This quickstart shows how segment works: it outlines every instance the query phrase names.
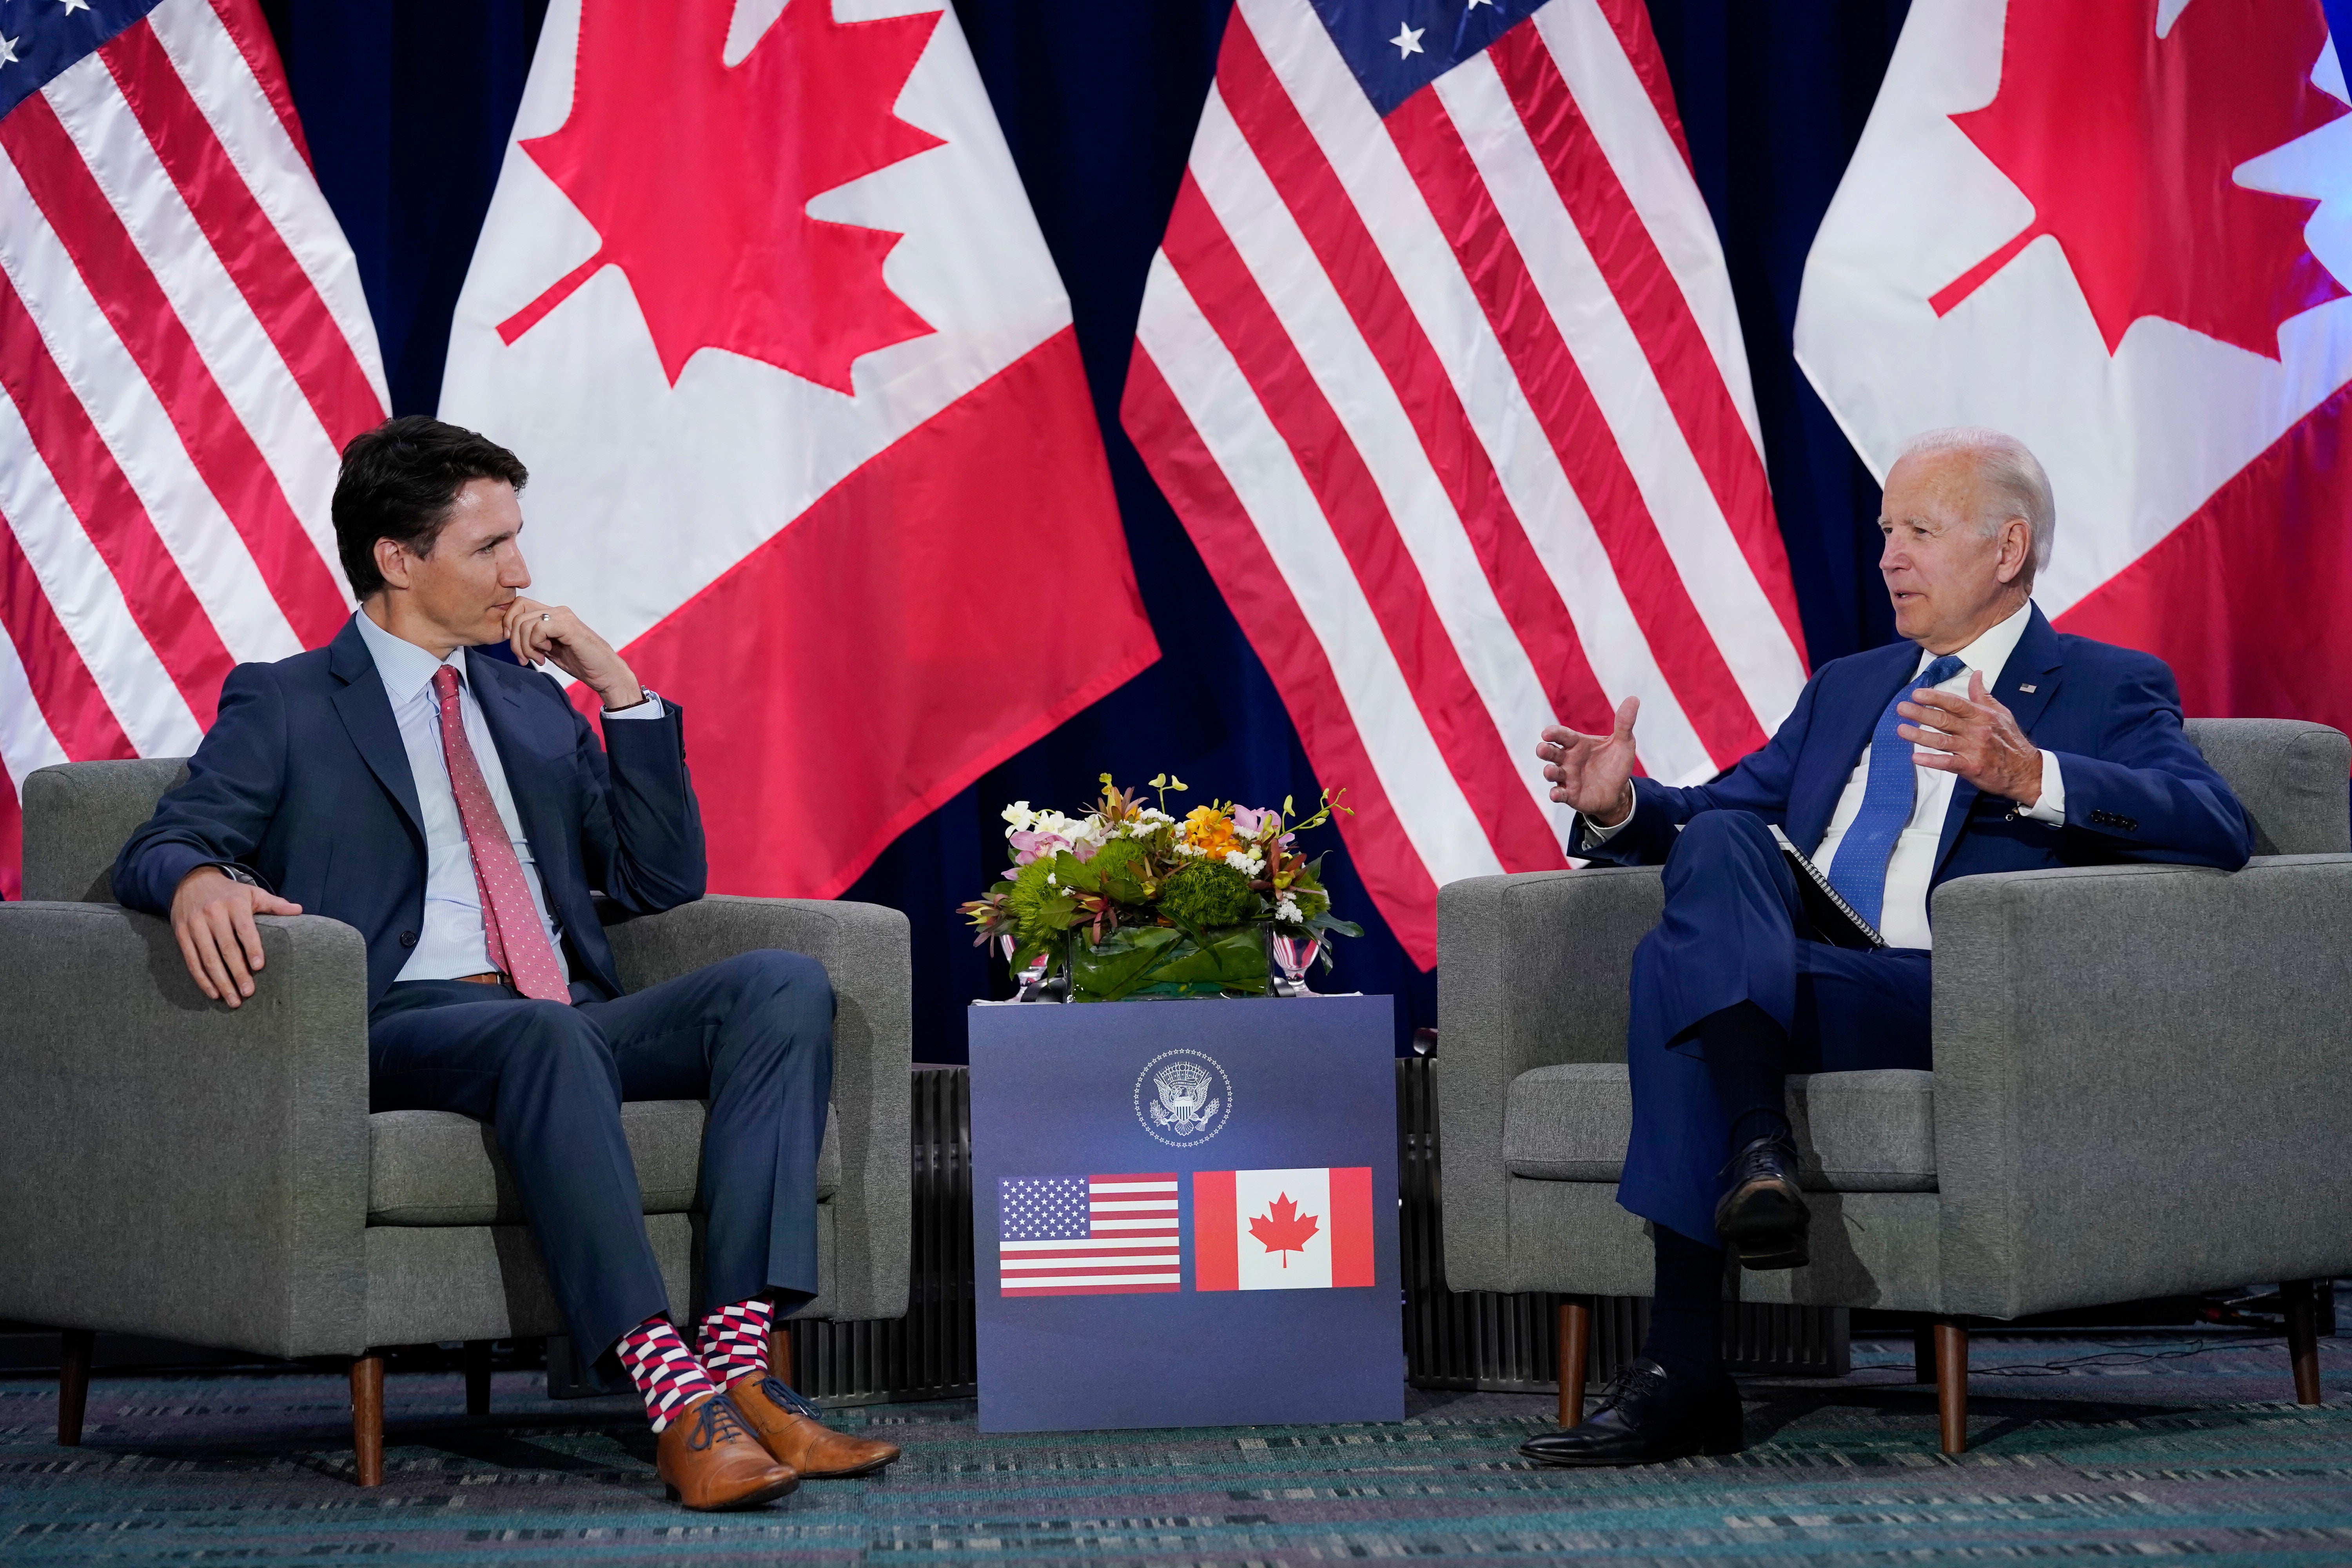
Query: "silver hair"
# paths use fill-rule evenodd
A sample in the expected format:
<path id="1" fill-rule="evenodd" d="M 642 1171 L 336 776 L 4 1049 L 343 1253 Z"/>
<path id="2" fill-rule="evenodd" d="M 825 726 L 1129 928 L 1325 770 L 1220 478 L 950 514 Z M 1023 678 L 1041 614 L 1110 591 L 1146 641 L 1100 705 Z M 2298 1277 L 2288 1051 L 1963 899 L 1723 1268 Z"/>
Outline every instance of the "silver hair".
<path id="1" fill-rule="evenodd" d="M 1991 536 L 2011 518 L 2021 518 L 2028 523 L 2032 543 L 2032 570 L 2036 576 L 2047 566 L 2053 541 L 2056 519 L 2052 486 L 2043 467 L 2020 439 L 1987 427 L 1954 426 L 1922 433 L 1906 443 L 1897 459 L 1948 451 L 1968 452 L 1976 458 L 1978 469 L 1992 495 L 1995 508 L 1980 521 L 1985 535 Z"/>

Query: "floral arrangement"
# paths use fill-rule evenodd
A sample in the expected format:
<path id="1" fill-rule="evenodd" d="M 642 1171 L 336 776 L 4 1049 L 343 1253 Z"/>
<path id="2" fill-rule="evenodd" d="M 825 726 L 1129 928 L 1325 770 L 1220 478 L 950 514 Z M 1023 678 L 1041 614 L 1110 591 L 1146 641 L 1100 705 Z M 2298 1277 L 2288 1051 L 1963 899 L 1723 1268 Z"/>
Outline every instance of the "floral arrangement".
<path id="1" fill-rule="evenodd" d="M 1296 821 L 1290 798 L 1276 811 L 1219 802 L 1194 807 L 1180 819 L 1167 809 L 1167 795 L 1189 791 L 1183 782 L 1163 773 L 1150 781 L 1157 804 L 1147 804 L 1142 791 L 1123 791 L 1105 773 L 1100 800 L 1077 818 L 1018 802 L 1003 812 L 1013 866 L 984 897 L 960 907 L 977 930 L 976 942 L 1004 945 L 1015 973 L 1065 970 L 1071 1001 L 1264 994 L 1269 989 L 1268 939 L 1289 942 L 1291 952 L 1319 950 L 1328 968 L 1330 934 L 1360 935 L 1360 928 L 1334 917 L 1319 876 L 1320 861 L 1296 851 L 1295 839 L 1346 810 L 1328 790 L 1310 816 Z"/>

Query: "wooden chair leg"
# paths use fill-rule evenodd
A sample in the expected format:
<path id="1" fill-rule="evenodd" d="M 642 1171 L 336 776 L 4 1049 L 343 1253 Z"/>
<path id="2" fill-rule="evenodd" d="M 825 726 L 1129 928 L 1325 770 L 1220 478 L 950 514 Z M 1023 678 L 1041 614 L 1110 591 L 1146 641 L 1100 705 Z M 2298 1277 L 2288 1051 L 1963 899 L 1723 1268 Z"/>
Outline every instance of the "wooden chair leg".
<path id="1" fill-rule="evenodd" d="M 1913 1329 L 1914 1378 L 1916 1383 L 1933 1384 L 1937 1381 L 1934 1330 L 1932 1324 L 1921 1323 Z"/>
<path id="2" fill-rule="evenodd" d="M 93 1331 L 68 1329 L 61 1332 L 58 1443 L 61 1446 L 79 1446 L 81 1440 L 95 1338 Z"/>
<path id="3" fill-rule="evenodd" d="M 1966 1453 L 1968 1446 L 1967 1419 L 1968 1330 L 1960 1324 L 1938 1321 L 1934 1327 L 1941 1452 L 1955 1456 Z"/>
<path id="4" fill-rule="evenodd" d="M 793 1386 L 793 1362 L 792 1340 L 789 1324 L 781 1321 L 772 1323 L 769 1349 L 769 1364 L 771 1374 L 788 1386 Z"/>
<path id="5" fill-rule="evenodd" d="M 2322 1403 L 2317 1340 L 2317 1305 L 2315 1280 L 2282 1282 L 2281 1289 L 2296 1400 L 2300 1405 L 2314 1406 Z"/>
<path id="6" fill-rule="evenodd" d="M 1571 1296 L 1561 1299 L 1557 1314 L 1557 1362 L 1559 1389 L 1559 1421 L 1563 1430 L 1579 1425 L 1582 1419 L 1591 1340 L 1592 1304 L 1590 1297 Z"/>
<path id="7" fill-rule="evenodd" d="M 383 1362 L 380 1353 L 369 1353 L 353 1359 L 350 1373 L 356 1478 L 359 1486 L 371 1488 L 382 1484 L 383 1459 Z"/>
<path id="8" fill-rule="evenodd" d="M 489 1413 L 491 1387 L 491 1342 L 485 1340 L 468 1340 L 464 1343 L 464 1369 L 467 1415 L 476 1418 L 485 1416 Z"/>

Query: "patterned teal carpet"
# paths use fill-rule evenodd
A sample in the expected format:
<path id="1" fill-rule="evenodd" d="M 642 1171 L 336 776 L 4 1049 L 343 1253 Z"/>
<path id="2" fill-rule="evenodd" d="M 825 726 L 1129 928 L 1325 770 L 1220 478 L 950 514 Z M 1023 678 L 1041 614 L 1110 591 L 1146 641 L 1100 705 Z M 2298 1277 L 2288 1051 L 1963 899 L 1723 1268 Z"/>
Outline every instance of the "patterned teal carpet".
<path id="1" fill-rule="evenodd" d="M 1854 1373 L 1836 1383 L 1748 1383 L 1749 1449 L 1740 1457 L 1627 1471 L 1565 1472 L 1530 1468 L 1514 1451 L 1523 1436 L 1549 1426 L 1549 1397 L 1414 1394 L 1402 1425 L 1159 1431 L 1041 1437 L 979 1436 L 969 1403 L 879 1406 L 839 1413 L 839 1422 L 902 1442 L 908 1458 L 881 1479 L 815 1484 L 756 1514 L 689 1515 L 663 1501 L 646 1432 L 623 1402 L 550 1405 L 535 1375 L 502 1374 L 491 1418 L 467 1422 L 455 1376 L 393 1378 L 386 1484 L 370 1492 L 352 1486 L 342 1382 L 313 1373 L 110 1377 L 93 1384 L 85 1447 L 54 1447 L 54 1386 L 40 1379 L 0 1379 L 0 1561 L 14 1565 L 363 1559 L 404 1564 L 846 1562 L 1283 1564 L 1354 1558 L 1567 1560 L 1603 1563 L 1901 1563 L 2180 1557 L 2223 1564 L 2297 1553 L 2315 1563 L 2352 1563 L 2352 1341 L 2322 1341 L 2328 1404 L 2307 1411 L 2293 1405 L 2280 1342 L 2215 1333 L 1978 1341 L 1972 1453 L 1953 1460 L 1936 1452 L 1932 1393 L 1908 1383 L 1908 1343 L 1858 1343 Z"/>

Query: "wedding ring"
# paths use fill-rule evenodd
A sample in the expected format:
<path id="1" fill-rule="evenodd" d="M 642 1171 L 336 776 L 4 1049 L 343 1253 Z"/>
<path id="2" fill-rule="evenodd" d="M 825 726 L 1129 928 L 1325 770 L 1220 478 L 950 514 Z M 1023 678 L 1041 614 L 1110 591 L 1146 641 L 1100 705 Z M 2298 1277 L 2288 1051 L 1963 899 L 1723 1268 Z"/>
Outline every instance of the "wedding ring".
<path id="1" fill-rule="evenodd" d="M 540 618 L 542 623 L 549 621 L 552 614 L 548 612 L 543 612 Z"/>

